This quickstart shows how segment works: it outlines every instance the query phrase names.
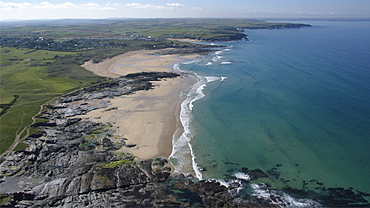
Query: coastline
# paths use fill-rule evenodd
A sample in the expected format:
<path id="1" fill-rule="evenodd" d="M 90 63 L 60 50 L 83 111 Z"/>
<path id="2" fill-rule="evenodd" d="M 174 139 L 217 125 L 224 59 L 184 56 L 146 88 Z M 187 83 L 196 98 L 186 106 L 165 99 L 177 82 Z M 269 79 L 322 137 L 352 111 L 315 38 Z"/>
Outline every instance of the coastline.
<path id="1" fill-rule="evenodd" d="M 168 79 L 153 82 L 155 88 L 148 91 L 139 91 L 127 96 L 111 98 L 104 98 L 103 100 L 109 103 L 108 107 L 95 110 L 78 117 L 83 118 L 87 118 L 95 122 L 112 123 L 111 129 L 115 134 L 125 138 L 127 143 L 135 147 L 123 147 L 117 151 L 133 154 L 137 159 L 142 160 L 160 157 L 166 158 L 169 157 L 172 151 L 172 141 L 174 133 L 178 134 L 178 130 L 182 128 L 179 116 L 183 99 L 179 97 L 181 92 L 189 90 L 196 82 L 192 77 L 182 76 L 178 78 Z M 174 71 L 172 67 L 174 63 L 179 63 L 183 59 L 194 59 L 197 55 L 180 56 L 178 55 L 149 55 L 157 51 L 151 51 L 141 50 L 127 53 L 105 60 L 102 62 L 95 64 L 90 61 L 83 65 L 84 68 L 100 76 L 104 76 L 114 78 L 132 73 L 147 72 L 155 71 L 160 72 L 169 72 Z M 108 111 L 106 109 L 115 109 Z"/>

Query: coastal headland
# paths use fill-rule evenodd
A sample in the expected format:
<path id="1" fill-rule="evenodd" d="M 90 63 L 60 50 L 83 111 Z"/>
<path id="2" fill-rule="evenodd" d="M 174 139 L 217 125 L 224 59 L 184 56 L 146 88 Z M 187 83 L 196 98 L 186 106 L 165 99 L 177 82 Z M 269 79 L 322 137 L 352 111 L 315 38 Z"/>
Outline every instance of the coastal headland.
<path id="1" fill-rule="evenodd" d="M 282 207 L 290 206 L 289 202 L 284 200 L 272 190 L 265 189 L 270 197 L 267 201 L 249 194 L 240 198 L 239 191 L 251 180 L 259 180 L 269 176 L 261 170 L 242 168 L 241 175 L 230 176 L 226 182 L 211 180 L 198 180 L 190 176 L 171 174 L 172 169 L 166 158 L 171 152 L 171 144 L 172 136 L 176 129 L 181 127 L 178 122 L 179 106 L 182 101 L 179 92 L 187 91 L 195 81 L 183 75 L 171 71 L 172 64 L 188 59 L 194 59 L 194 56 L 156 55 L 158 51 L 137 51 L 114 58 L 106 60 L 104 67 L 90 63 L 85 63 L 85 67 L 92 71 L 112 78 L 67 94 L 46 105 L 38 118 L 44 121 L 32 124 L 40 130 L 21 142 L 27 144 L 26 149 L 9 152 L 2 159 L 0 165 L 0 192 L 2 207 L 78 207 L 82 205 L 87 207 Z M 363 196 L 343 188 L 328 188 L 328 194 L 316 196 L 324 201 L 325 205 L 333 206 L 339 196 L 348 196 L 352 199 L 342 202 L 363 201 Z M 289 188 L 285 190 L 297 194 L 309 194 L 303 191 Z"/>
<path id="2" fill-rule="evenodd" d="M 195 44 L 200 41 L 247 41 L 249 36 L 244 33 L 249 29 L 272 29 L 310 27 L 305 24 L 277 23 L 239 19 L 144 19 L 138 20 L 91 20 L 86 22 L 63 20 L 35 23 L 11 22 L 4 26 L 1 41 L 1 71 L 0 164 L 0 207 L 288 207 L 305 204 L 310 207 L 356 206 L 358 202 L 363 206 L 369 206 L 365 198 L 370 194 L 351 189 L 338 187 L 328 188 L 317 180 L 303 181 L 302 189 L 296 189 L 285 186 L 282 191 L 274 189 L 269 182 L 273 178 L 286 182 L 278 170 L 280 163 L 266 171 L 244 167 L 232 161 L 223 161 L 224 164 L 237 165 L 238 169 L 227 169 L 228 174 L 216 179 L 202 180 L 174 171 L 167 159 L 171 152 L 174 131 L 177 136 L 182 129 L 179 120 L 180 104 L 189 88 L 196 82 L 185 74 L 172 71 L 172 65 L 215 50 L 223 46 Z M 317 194 L 305 188 L 312 184 L 320 185 Z M 198 170 L 206 173 L 212 170 L 203 167 Z M 219 165 L 222 161 L 211 164 Z"/>
<path id="3" fill-rule="evenodd" d="M 45 121 L 32 125 L 39 128 L 38 132 L 22 141 L 28 145 L 24 150 L 9 152 L 3 157 L 0 164 L 1 176 L 0 181 L 1 199 L 3 206 L 48 207 L 74 207 L 82 205 L 89 207 L 105 206 L 110 207 L 197 207 L 234 206 L 255 207 L 257 202 L 236 202 L 229 192 L 236 192 L 238 185 L 228 188 L 215 181 L 198 181 L 191 176 L 178 175 L 170 176 L 172 170 L 166 158 L 172 151 L 171 142 L 173 133 L 180 127 L 177 122 L 181 100 L 179 96 L 180 91 L 188 89 L 194 81 L 171 71 L 171 64 L 180 61 L 180 57 L 172 55 L 154 56 L 144 52 L 136 52 L 109 62 L 105 72 L 115 78 L 68 94 L 45 106 L 43 112 L 38 116 Z M 104 71 L 100 68 L 93 65 L 94 70 Z"/>

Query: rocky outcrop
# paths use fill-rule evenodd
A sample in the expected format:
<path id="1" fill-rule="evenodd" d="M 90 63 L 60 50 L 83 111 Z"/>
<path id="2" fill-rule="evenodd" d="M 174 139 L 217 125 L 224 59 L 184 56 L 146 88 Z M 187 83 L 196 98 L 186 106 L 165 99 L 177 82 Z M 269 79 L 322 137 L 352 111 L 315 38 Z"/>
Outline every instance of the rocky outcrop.
<path id="1" fill-rule="evenodd" d="M 98 192 L 141 184 L 163 181 L 170 175 L 170 169 L 166 166 L 167 162 L 165 159 L 158 159 L 136 162 L 131 154 L 111 152 L 123 146 L 133 146 L 133 144 L 127 145 L 123 138 L 114 138 L 115 142 L 111 140 L 113 135 L 108 134 L 109 124 L 97 123 L 86 119 L 71 117 L 83 114 L 94 109 L 107 106 L 76 105 L 71 102 L 78 100 L 96 100 L 106 96 L 115 96 L 130 93 L 136 90 L 149 89 L 153 86 L 149 81 L 175 77 L 180 75 L 172 73 L 148 73 L 130 77 L 124 77 L 79 91 L 63 97 L 53 104 L 46 107 L 40 118 L 47 119 L 47 122 L 34 124 L 33 127 L 38 127 L 40 131 L 23 141 L 29 145 L 24 151 L 12 152 L 1 159 L 0 168 L 2 179 L 0 185 L 2 194 L 13 194 L 13 204 L 23 203 L 28 206 L 42 204 L 57 199 L 63 199 L 71 196 L 93 192 Z"/>
<path id="2" fill-rule="evenodd" d="M 2 207 L 121 207 L 272 207 L 278 206 L 283 207 L 292 206 L 291 202 L 284 199 L 286 194 L 303 199 L 313 197 L 320 200 L 321 204 L 325 206 L 339 206 L 346 207 L 354 205 L 370 206 L 364 197 L 370 196 L 370 194 L 350 189 L 325 187 L 318 180 L 304 181 L 304 186 L 315 183 L 319 186 L 319 193 L 303 190 L 284 188 L 284 193 L 269 189 L 267 184 L 252 184 L 265 179 L 280 179 L 279 167 L 283 164 L 278 164 L 265 172 L 259 169 L 242 168 L 243 177 L 230 176 L 226 179 L 227 187 L 216 181 L 198 181 L 190 176 L 186 177 L 184 175 L 174 176 L 170 175 L 171 170 L 166 159 L 159 158 L 142 161 L 136 161 L 133 155 L 115 151 L 123 146 L 132 147 L 136 144 L 126 144 L 126 139 L 113 134 L 110 124 L 93 122 L 87 119 L 75 118 L 74 115 L 80 115 L 97 108 L 107 108 L 110 104 L 100 98 L 107 96 L 115 96 L 130 93 L 136 90 L 150 89 L 152 85 L 149 81 L 179 76 L 172 73 L 139 73 L 123 77 L 107 82 L 64 96 L 53 104 L 45 107 L 44 112 L 40 117 L 47 121 L 32 125 L 40 130 L 22 142 L 29 144 L 25 150 L 9 153 L 0 160 L 0 199 L 3 203 Z M 243 194 L 239 192 L 247 187 L 256 188 L 263 195 Z M 318 206 L 316 202 L 307 205 Z"/>
<path id="3" fill-rule="evenodd" d="M 126 144 L 125 139 L 111 134 L 110 124 L 97 123 L 90 120 L 73 117 L 98 108 L 106 108 L 109 104 L 102 102 L 93 102 L 99 105 L 92 105 L 89 101 L 98 100 L 107 96 L 115 96 L 130 93 L 136 90 L 150 89 L 152 85 L 149 81 L 175 77 L 179 75 L 172 73 L 139 73 L 120 78 L 104 83 L 64 96 L 53 104 L 45 107 L 44 112 L 40 117 L 48 121 L 32 125 L 40 130 L 22 142 L 27 143 L 28 147 L 22 151 L 12 152 L 3 157 L 0 164 L 0 190 L 2 198 L 7 194 L 6 206 L 15 207 L 165 207 L 198 207 L 233 206 L 237 204 L 229 193 L 229 189 L 216 182 L 198 182 L 194 179 L 185 177 L 175 178 L 170 177 L 171 170 L 166 159 L 160 158 L 142 161 L 136 161 L 134 155 L 114 151 L 123 146 L 132 147 L 136 144 Z M 181 193 L 190 193 L 189 197 Z"/>

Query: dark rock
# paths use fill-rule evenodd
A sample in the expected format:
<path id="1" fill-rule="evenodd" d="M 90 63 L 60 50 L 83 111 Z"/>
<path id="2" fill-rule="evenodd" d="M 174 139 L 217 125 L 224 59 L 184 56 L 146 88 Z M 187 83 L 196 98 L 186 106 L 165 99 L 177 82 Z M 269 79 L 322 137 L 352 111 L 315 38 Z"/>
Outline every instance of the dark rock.
<path id="1" fill-rule="evenodd" d="M 248 202 L 241 200 L 237 201 L 236 198 L 229 194 L 230 192 L 237 193 L 235 190 L 235 192 L 222 185 L 218 182 L 214 181 L 204 181 L 194 182 L 190 180 L 186 180 L 178 181 L 180 180 L 173 182 L 174 189 L 175 188 L 182 191 L 180 192 L 176 192 L 176 196 L 187 198 L 187 199 L 191 198 L 192 200 L 188 202 L 197 207 L 261 207 L 257 204 L 250 201 Z M 236 189 L 240 187 L 237 185 Z"/>
<path id="2" fill-rule="evenodd" d="M 124 146 L 128 148 L 132 148 L 138 146 L 135 144 L 125 144 Z"/>
<path id="3" fill-rule="evenodd" d="M 102 144 L 104 148 L 113 149 L 114 147 L 114 145 L 112 141 L 108 138 L 104 138 L 102 141 Z"/>
<path id="4" fill-rule="evenodd" d="M 224 164 L 233 165 L 239 165 L 239 163 L 228 162 L 224 162 Z"/>
<path id="5" fill-rule="evenodd" d="M 259 169 L 256 169 L 250 170 L 247 168 L 242 168 L 242 172 L 248 174 L 250 176 L 251 180 L 255 180 L 261 178 L 266 178 L 269 176 L 266 173 Z"/>
<path id="6" fill-rule="evenodd" d="M 92 188 L 90 189 L 94 191 L 99 190 L 107 190 L 117 188 L 116 183 L 115 169 L 111 168 L 105 168 L 103 169 L 99 169 L 93 176 L 90 187 Z"/>
<path id="7" fill-rule="evenodd" d="M 213 195 L 213 194 L 218 192 L 227 191 L 227 188 L 224 186 L 220 186 L 222 185 L 218 182 L 214 181 L 206 181 L 202 180 L 204 181 L 200 181 L 196 184 L 193 185 L 198 188 L 197 192 L 200 192 L 198 191 L 205 193 L 207 195 Z"/>
<path id="8" fill-rule="evenodd" d="M 43 131 L 37 131 L 39 132 L 30 135 L 29 137 L 32 138 L 38 138 L 42 136 L 43 136 Z"/>
<path id="9" fill-rule="evenodd" d="M 228 188 L 215 181 L 196 181 L 193 176 L 170 177 L 171 168 L 167 165 L 168 161 L 162 158 L 140 161 L 134 161 L 134 157 L 129 154 L 115 154 L 112 150 L 121 147 L 113 142 L 111 132 L 103 133 L 108 125 L 93 122 L 85 119 L 73 118 L 74 115 L 80 115 L 101 107 L 108 108 L 109 102 L 99 102 L 98 106 L 90 106 L 89 100 L 122 95 L 138 90 L 147 90 L 153 87 L 150 81 L 180 76 L 174 73 L 154 73 L 150 72 L 131 75 L 95 85 L 62 97 L 55 104 L 45 107 L 45 113 L 40 117 L 48 120 L 48 125 L 38 125 L 39 132 L 24 140 L 28 145 L 25 151 L 8 153 L 1 159 L 0 168 L 3 181 L 10 177 L 21 177 L 28 178 L 31 182 L 21 188 L 17 182 L 15 189 L 22 192 L 10 191 L 12 199 L 9 204 L 13 207 L 206 207 L 256 207 L 256 203 L 235 200 L 240 184 L 234 183 Z M 260 171 L 244 169 L 249 174 L 256 178 L 265 177 Z M 123 137 L 121 143 L 127 147 L 134 147 L 134 144 L 126 144 Z M 0 190 L 8 192 L 3 185 L 6 181 L 0 184 Z M 348 197 L 355 197 L 348 193 L 344 194 L 336 194 Z M 70 102 L 83 100 L 80 105 Z M 100 141 L 103 147 L 96 145 L 96 141 Z M 168 178 L 174 179 L 173 184 Z"/>
<path id="10" fill-rule="evenodd" d="M 95 126 L 95 124 L 89 121 L 85 120 L 83 121 L 81 121 L 68 126 L 65 128 L 64 129 L 65 132 L 72 132 L 76 133 L 87 132 Z"/>
<path id="11" fill-rule="evenodd" d="M 33 127 L 43 127 L 41 126 L 48 127 L 53 127 L 57 126 L 57 124 L 53 122 L 49 123 L 36 123 L 30 126 Z"/>
<path id="12" fill-rule="evenodd" d="M 267 173 L 273 176 L 277 179 L 280 177 L 281 173 L 277 171 L 277 168 L 272 168 L 268 170 Z"/>
<path id="13" fill-rule="evenodd" d="M 68 119 L 65 125 L 66 127 L 76 123 L 82 120 L 81 118 L 71 118 L 73 119 Z"/>

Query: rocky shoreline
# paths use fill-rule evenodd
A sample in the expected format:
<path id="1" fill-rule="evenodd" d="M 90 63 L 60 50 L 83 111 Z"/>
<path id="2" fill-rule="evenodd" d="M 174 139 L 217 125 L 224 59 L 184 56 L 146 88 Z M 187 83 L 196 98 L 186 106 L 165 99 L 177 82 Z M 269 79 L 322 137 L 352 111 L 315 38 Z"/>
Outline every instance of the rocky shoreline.
<path id="1" fill-rule="evenodd" d="M 174 78 L 181 75 L 175 73 L 161 72 L 145 72 L 129 75 L 98 84 L 63 96 L 53 103 L 45 106 L 42 115 L 37 116 L 44 121 L 32 125 L 39 128 L 38 132 L 30 136 L 22 142 L 28 145 L 25 149 L 8 153 L 0 160 L 0 193 L 1 207 L 278 207 L 292 206 L 291 202 L 283 200 L 282 195 L 273 190 L 268 190 L 268 184 L 259 184 L 270 198 L 260 197 L 240 192 L 252 182 L 272 176 L 279 177 L 279 173 L 275 171 L 269 171 L 265 173 L 259 169 L 251 170 L 244 168 L 240 171 L 248 175 L 248 179 L 243 180 L 230 176 L 227 182 L 227 187 L 216 181 L 199 181 L 191 176 L 177 175 L 171 175 L 171 168 L 166 158 L 155 158 L 147 160 L 137 160 L 134 155 L 128 153 L 115 151 L 123 147 L 132 148 L 136 145 L 127 143 L 125 138 L 115 135 L 111 128 L 112 124 L 95 122 L 90 120 L 74 117 L 102 107 L 107 111 L 115 110 L 108 108 L 103 98 L 126 95 L 139 90 L 148 90 L 154 87 L 151 81 Z M 363 198 L 369 194 L 349 189 L 320 187 L 320 193 L 312 193 L 287 187 L 284 191 L 293 196 L 303 199 L 311 196 L 319 201 L 323 206 L 348 206 L 352 205 L 369 206 L 368 202 Z M 316 181 L 319 186 L 323 185 Z M 318 205 L 315 201 L 313 205 Z"/>
<path id="2" fill-rule="evenodd" d="M 115 109 L 107 108 L 108 104 L 104 102 L 103 98 L 125 95 L 141 90 L 148 90 L 154 87 L 151 81 L 174 78 L 181 75 L 175 73 L 161 72 L 143 72 L 122 77 L 98 84 L 61 97 L 53 103 L 45 106 L 42 114 L 38 117 L 44 121 L 32 125 L 39 128 L 38 132 L 21 141 L 29 146 L 25 150 L 10 152 L 0 160 L 0 193 L 1 207 L 266 207 L 287 206 L 291 205 L 272 191 L 269 199 L 247 195 L 239 196 L 240 192 L 250 180 L 256 180 L 268 177 L 271 173 L 266 174 L 260 170 L 250 170 L 243 168 L 242 172 L 246 174 L 251 178 L 243 182 L 234 178 L 229 178 L 227 187 L 216 181 L 199 181 L 191 176 L 177 175 L 171 175 L 171 168 L 166 158 L 155 158 L 147 160 L 137 160 L 134 155 L 128 153 L 115 151 L 122 147 L 133 148 L 136 144 L 127 144 L 125 138 L 114 135 L 110 123 L 100 123 L 74 116 L 83 115 L 92 110 L 103 108 L 107 111 Z M 369 204 L 363 197 L 369 194 L 341 188 L 323 188 L 324 193 L 314 196 L 325 206 L 346 206 L 360 202 L 365 206 Z M 304 198 L 313 194 L 300 190 L 287 189 L 285 191 L 299 198 Z"/>
<path id="3" fill-rule="evenodd" d="M 163 72 L 148 72 L 128 75 L 81 90 L 62 97 L 52 104 L 45 106 L 43 113 L 38 118 L 46 121 L 34 124 L 40 130 L 35 134 L 31 135 L 22 142 L 29 145 L 25 150 L 12 152 L 2 158 L 0 166 L 0 184 L 2 207 L 164 207 L 191 207 L 240 206 L 245 207 L 256 206 L 256 203 L 238 201 L 231 195 L 230 189 L 215 181 L 202 181 L 198 182 L 190 176 L 170 176 L 171 169 L 166 159 L 160 158 L 141 161 L 136 161 L 134 155 L 114 151 L 123 146 L 130 148 L 136 144 L 126 144 L 125 139 L 111 134 L 109 123 L 99 123 L 86 119 L 72 117 L 76 115 L 81 115 L 98 108 L 106 107 L 106 104 L 93 106 L 88 102 L 99 100 L 105 97 L 111 97 L 125 95 L 141 90 L 148 90 L 154 87 L 151 81 L 180 76 L 179 74 Z M 73 101 L 82 100 L 87 102 L 74 106 Z"/>

